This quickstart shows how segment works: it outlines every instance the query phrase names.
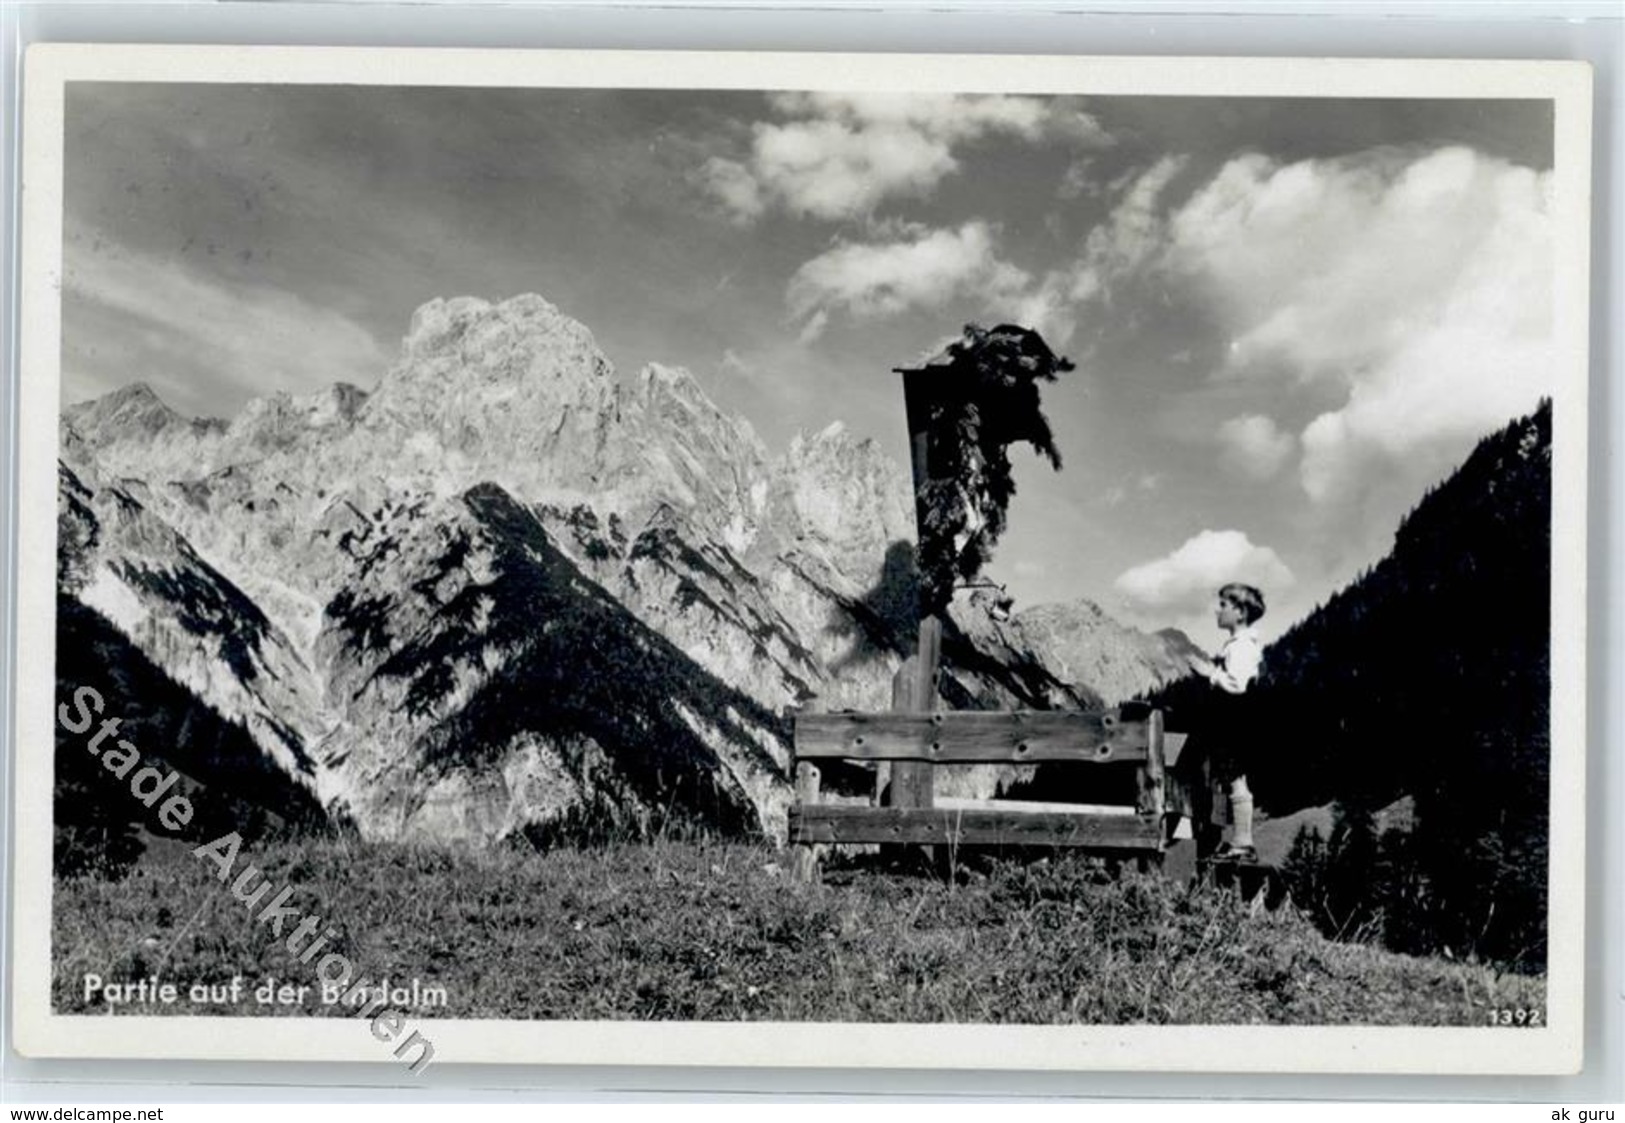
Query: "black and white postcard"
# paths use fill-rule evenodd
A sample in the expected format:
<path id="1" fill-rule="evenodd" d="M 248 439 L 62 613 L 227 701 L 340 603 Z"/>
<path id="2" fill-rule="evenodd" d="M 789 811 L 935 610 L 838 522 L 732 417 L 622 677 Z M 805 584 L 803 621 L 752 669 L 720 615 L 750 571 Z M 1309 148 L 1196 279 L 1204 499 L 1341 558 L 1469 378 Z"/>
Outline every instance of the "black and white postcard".
<path id="1" fill-rule="evenodd" d="M 1583 64 L 34 46 L 26 59 L 14 980 L 16 1041 L 28 1055 L 377 1061 L 408 1074 L 452 1062 L 1517 1073 L 1576 1070 L 1582 1017 L 1589 72 Z"/>

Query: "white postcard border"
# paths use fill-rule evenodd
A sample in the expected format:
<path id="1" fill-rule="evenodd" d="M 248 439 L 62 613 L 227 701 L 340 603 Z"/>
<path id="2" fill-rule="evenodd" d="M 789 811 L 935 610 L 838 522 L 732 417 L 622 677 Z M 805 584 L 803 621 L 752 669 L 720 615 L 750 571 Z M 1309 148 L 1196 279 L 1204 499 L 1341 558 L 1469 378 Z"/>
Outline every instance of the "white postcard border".
<path id="1" fill-rule="evenodd" d="M 17 599 L 12 1001 L 15 1046 L 26 1056 L 303 1061 L 380 1061 L 378 1044 L 356 1020 L 59 1015 L 50 1011 L 51 821 L 55 644 L 56 448 L 59 407 L 65 84 L 74 81 L 851 90 L 1396 98 L 1536 98 L 1553 99 L 1558 365 L 1553 377 L 1552 653 L 1548 1025 L 1538 1028 L 1021 1026 L 860 1024 L 418 1020 L 437 1048 L 437 1063 L 716 1065 L 1063 1070 L 1512 1074 L 1579 1072 L 1582 1055 L 1586 711 L 1586 529 L 1591 71 L 1584 63 L 1446 60 L 1253 59 L 622 51 L 486 51 L 426 49 L 35 44 L 25 56 Z"/>

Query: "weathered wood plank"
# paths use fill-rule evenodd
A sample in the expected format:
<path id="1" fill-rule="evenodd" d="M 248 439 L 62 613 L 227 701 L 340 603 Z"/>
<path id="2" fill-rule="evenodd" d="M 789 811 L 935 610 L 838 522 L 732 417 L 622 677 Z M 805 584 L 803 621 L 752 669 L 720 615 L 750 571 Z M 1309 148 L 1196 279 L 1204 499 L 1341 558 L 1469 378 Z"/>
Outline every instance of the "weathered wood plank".
<path id="1" fill-rule="evenodd" d="M 796 767 L 795 789 L 798 803 L 804 806 L 816 805 L 820 802 L 821 788 L 821 772 L 817 765 L 807 761 L 800 761 Z"/>
<path id="2" fill-rule="evenodd" d="M 1162 814 L 1164 802 L 1164 737 L 1162 712 L 1153 709 L 1146 720 L 1147 742 L 1147 752 L 1145 760 L 1138 770 L 1138 789 L 1137 810 L 1143 814 Z"/>
<path id="3" fill-rule="evenodd" d="M 793 727 L 797 758 L 833 758 L 956 763 L 1032 763 L 1050 761 L 1129 763 L 1144 761 L 1148 755 L 1149 736 L 1148 721 L 1121 721 L 1112 714 L 1073 711 L 961 711 L 932 713 L 861 713 L 799 714 Z"/>
<path id="4" fill-rule="evenodd" d="M 934 807 L 939 810 L 958 811 L 976 811 L 989 810 L 1028 813 L 1055 812 L 1073 814 L 1079 813 L 1134 818 L 1138 813 L 1134 807 L 1126 804 L 1101 804 L 1070 802 L 1022 800 L 992 798 L 984 799 L 938 796 Z"/>
<path id="5" fill-rule="evenodd" d="M 895 759 L 901 762 L 893 765 L 887 805 L 901 807 L 931 807 L 934 797 L 934 771 L 929 763 L 909 763 L 907 758 L 856 757 L 847 759 Z M 928 719 L 930 715 L 916 712 L 932 710 L 933 695 L 922 702 L 919 692 L 924 675 L 920 670 L 921 658 L 917 655 L 905 661 L 894 678 L 892 704 L 895 717 L 920 717 Z"/>
<path id="6" fill-rule="evenodd" d="M 1019 813 L 1002 810 L 975 811 L 926 808 L 882 808 L 822 806 L 793 808 L 790 815 L 790 841 L 800 843 L 953 843 L 961 845 L 1059 845 L 1114 850 L 1160 851 L 1161 845 L 1160 821 L 1155 817 L 1125 816 L 1051 812 Z"/>

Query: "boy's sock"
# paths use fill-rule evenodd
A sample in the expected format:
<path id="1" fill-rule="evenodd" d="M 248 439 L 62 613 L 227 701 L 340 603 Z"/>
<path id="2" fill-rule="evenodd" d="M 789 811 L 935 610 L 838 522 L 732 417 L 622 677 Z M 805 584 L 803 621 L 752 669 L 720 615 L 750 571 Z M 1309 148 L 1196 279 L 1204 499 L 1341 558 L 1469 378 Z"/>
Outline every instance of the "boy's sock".
<path id="1" fill-rule="evenodd" d="M 1232 845 L 1237 848 L 1253 847 L 1253 818 L 1254 802 L 1249 788 L 1243 782 L 1237 785 L 1240 791 L 1233 790 L 1231 797 L 1231 809 L 1233 824 Z"/>

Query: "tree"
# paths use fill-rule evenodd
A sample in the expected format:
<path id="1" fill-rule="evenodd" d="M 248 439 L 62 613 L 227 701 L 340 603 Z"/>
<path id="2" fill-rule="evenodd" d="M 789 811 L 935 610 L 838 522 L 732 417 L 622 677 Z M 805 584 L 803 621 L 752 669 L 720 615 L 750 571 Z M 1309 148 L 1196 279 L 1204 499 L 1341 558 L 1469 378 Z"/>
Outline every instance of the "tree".
<path id="1" fill-rule="evenodd" d="M 1299 827 L 1287 856 L 1281 866 L 1281 874 L 1292 900 L 1298 909 L 1318 924 L 1324 924 L 1329 914 L 1327 898 L 1327 875 L 1328 859 L 1326 842 L 1318 827 L 1306 824 Z"/>
<path id="2" fill-rule="evenodd" d="M 1333 804 L 1331 834 L 1324 838 L 1317 827 L 1302 825 L 1280 870 L 1295 905 L 1325 933 L 1335 938 L 1380 938 L 1385 934 L 1386 907 L 1399 871 L 1395 867 L 1400 855 L 1398 832 L 1389 832 L 1379 842 L 1373 810 L 1356 802 Z"/>
<path id="3" fill-rule="evenodd" d="M 1378 844 L 1375 816 L 1371 807 L 1356 800 L 1335 802 L 1332 809 L 1332 827 L 1327 846 L 1327 906 L 1329 929 L 1334 935 L 1359 937 L 1374 923 L 1380 936 L 1379 888 L 1376 884 Z"/>

